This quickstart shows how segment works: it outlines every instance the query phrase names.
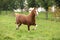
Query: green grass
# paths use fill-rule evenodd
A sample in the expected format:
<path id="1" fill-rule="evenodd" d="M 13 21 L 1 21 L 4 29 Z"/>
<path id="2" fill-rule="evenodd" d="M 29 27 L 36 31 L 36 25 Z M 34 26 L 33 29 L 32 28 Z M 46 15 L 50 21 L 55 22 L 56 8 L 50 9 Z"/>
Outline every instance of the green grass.
<path id="1" fill-rule="evenodd" d="M 60 40 L 60 22 L 53 21 L 49 20 L 45 20 L 45 14 L 43 13 L 39 13 L 39 14 L 36 18 L 36 22 L 38 26 L 37 25 L 37 30 L 33 30 L 32 31 L 33 27 L 32 25 L 31 28 L 30 32 L 28 32 L 27 27 L 26 25 L 20 25 L 22 26 L 18 29 L 20 30 L 16 30 L 15 17 L 11 15 L 0 15 L 0 40 Z"/>

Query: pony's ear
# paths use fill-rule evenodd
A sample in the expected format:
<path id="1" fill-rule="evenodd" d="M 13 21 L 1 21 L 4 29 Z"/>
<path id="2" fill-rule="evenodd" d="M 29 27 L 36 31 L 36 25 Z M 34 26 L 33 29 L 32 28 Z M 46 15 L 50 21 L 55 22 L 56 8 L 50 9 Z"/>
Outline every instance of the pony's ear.
<path id="1" fill-rule="evenodd" d="M 36 9 L 36 7 L 33 8 Z"/>
<path id="2" fill-rule="evenodd" d="M 36 6 L 35 8 L 34 6 L 34 10 L 37 10 Z"/>

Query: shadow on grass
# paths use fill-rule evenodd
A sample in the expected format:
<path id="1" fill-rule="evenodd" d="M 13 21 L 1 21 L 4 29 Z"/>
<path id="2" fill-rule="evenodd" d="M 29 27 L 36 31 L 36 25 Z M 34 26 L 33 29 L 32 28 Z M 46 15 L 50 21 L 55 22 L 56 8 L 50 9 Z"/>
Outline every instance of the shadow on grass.
<path id="1" fill-rule="evenodd" d="M 3 38 L 5 39 L 3 40 L 15 40 L 11 37 L 7 36 Z"/>
<path id="2" fill-rule="evenodd" d="M 60 40 L 60 38 L 52 38 L 52 40 Z"/>

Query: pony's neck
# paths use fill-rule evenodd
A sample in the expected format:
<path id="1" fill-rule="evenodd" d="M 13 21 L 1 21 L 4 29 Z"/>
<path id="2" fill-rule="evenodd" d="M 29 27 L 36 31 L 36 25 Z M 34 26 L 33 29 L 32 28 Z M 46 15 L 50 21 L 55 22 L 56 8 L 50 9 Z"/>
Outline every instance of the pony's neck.
<path id="1" fill-rule="evenodd" d="M 32 11 L 29 15 L 33 18 L 35 17 L 35 15 Z"/>
<path id="2" fill-rule="evenodd" d="M 29 16 L 31 20 L 35 22 L 35 14 L 34 13 L 30 13 Z"/>

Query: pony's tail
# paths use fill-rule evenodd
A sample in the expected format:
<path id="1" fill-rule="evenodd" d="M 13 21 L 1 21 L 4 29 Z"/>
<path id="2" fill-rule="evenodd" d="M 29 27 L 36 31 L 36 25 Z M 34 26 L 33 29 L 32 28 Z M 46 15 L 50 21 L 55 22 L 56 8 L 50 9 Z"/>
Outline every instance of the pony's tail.
<path id="1" fill-rule="evenodd" d="M 15 13 L 15 16 L 19 16 L 19 14 L 17 13 Z"/>

